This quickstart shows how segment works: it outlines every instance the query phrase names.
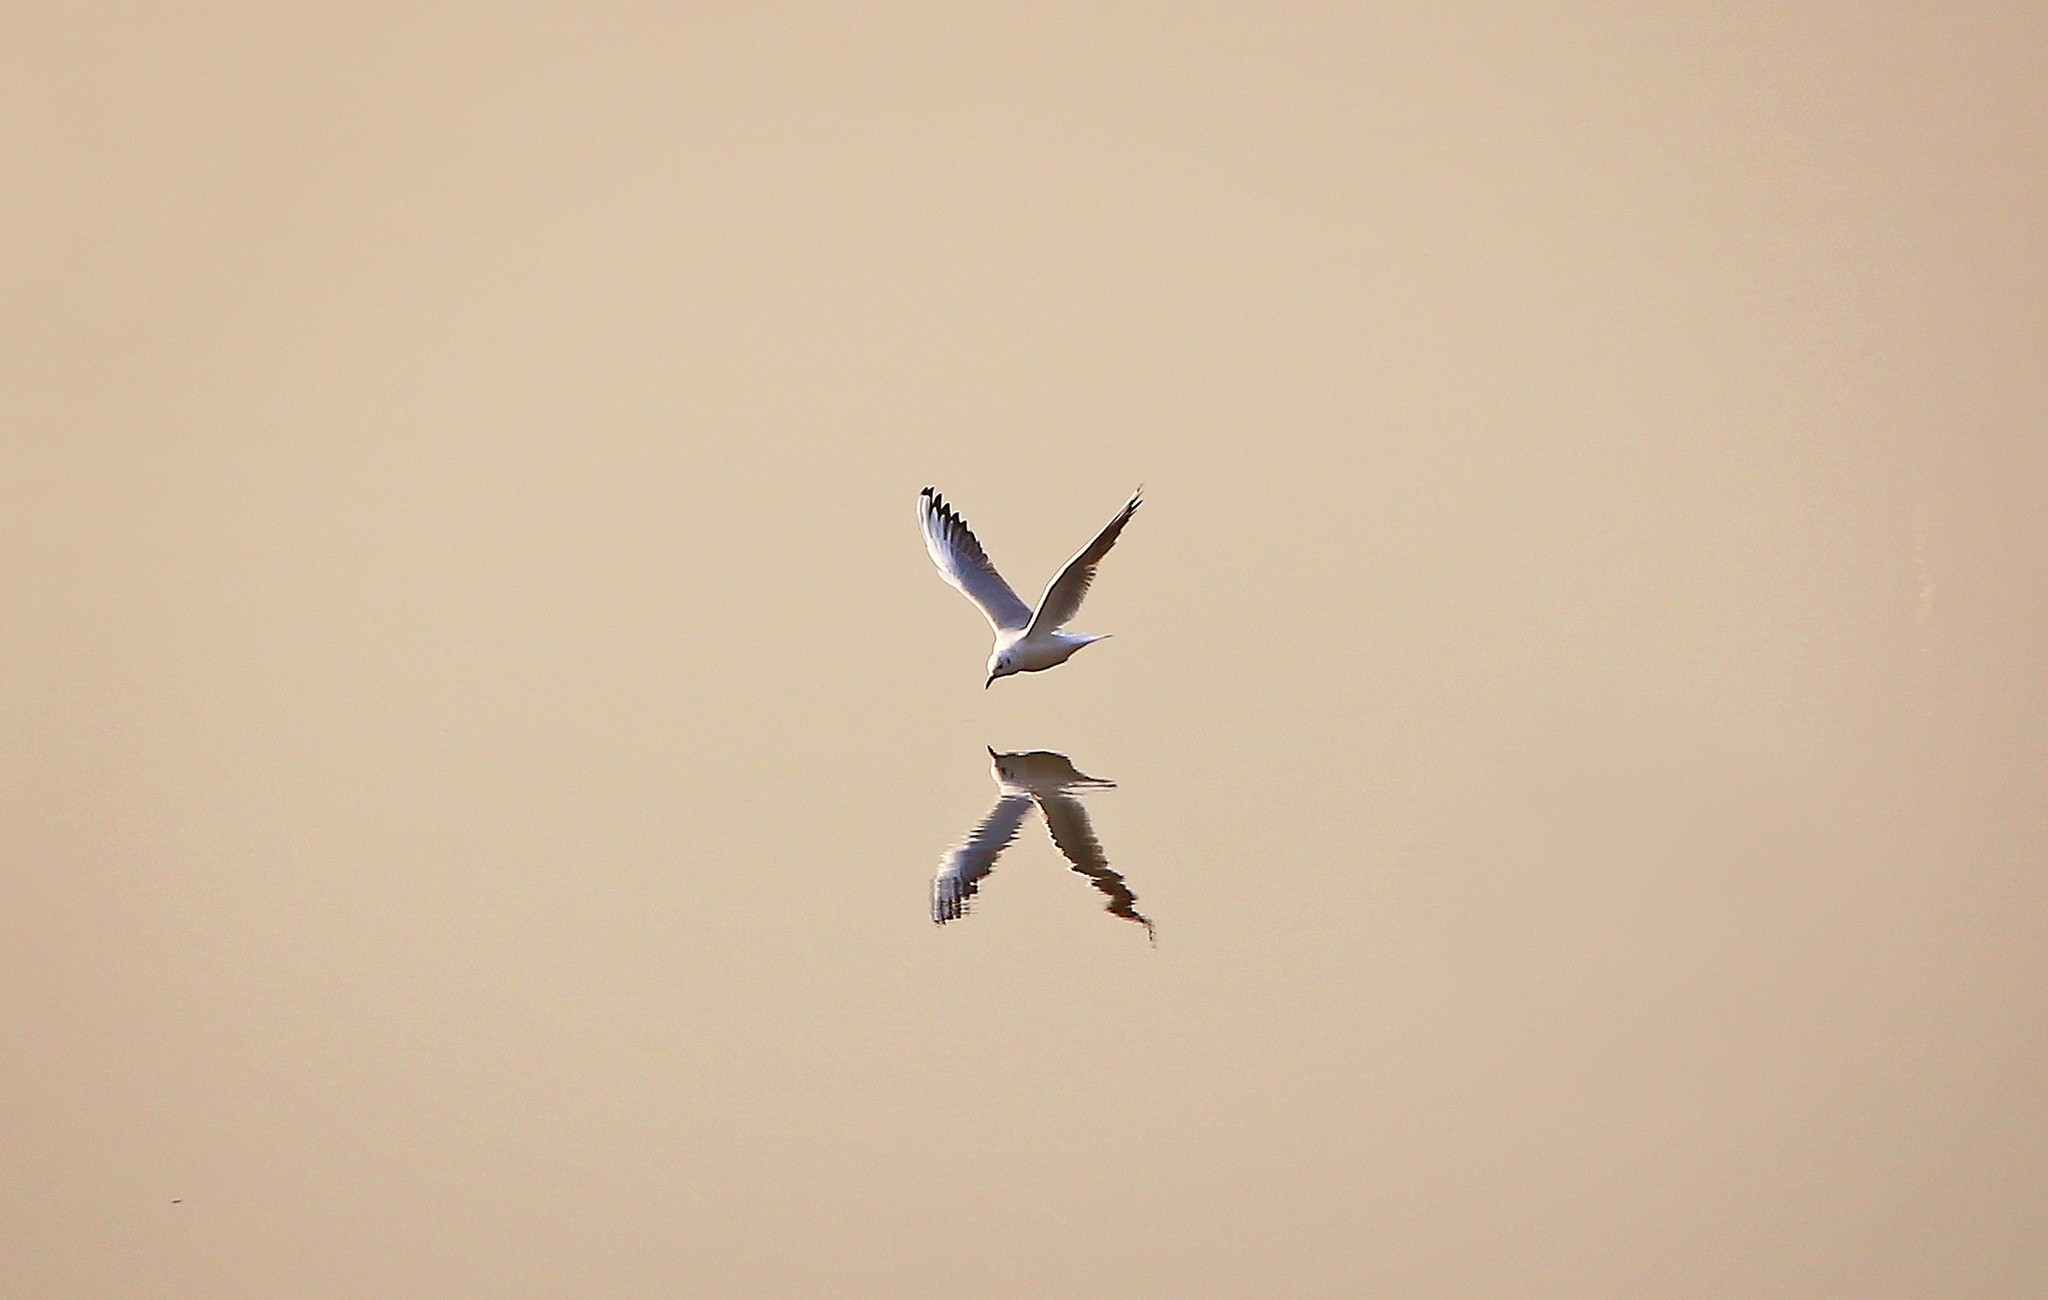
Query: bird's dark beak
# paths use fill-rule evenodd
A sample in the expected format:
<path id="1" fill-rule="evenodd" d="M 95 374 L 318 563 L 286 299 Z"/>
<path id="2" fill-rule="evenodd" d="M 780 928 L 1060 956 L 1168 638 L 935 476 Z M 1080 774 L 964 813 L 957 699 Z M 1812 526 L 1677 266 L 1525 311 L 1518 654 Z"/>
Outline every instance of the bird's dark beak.
<path id="1" fill-rule="evenodd" d="M 991 673 L 985 682 L 985 690 L 990 687 L 995 679 L 995 674 Z"/>
<path id="2" fill-rule="evenodd" d="M 985 746 L 991 758 L 994 759 L 998 757 L 997 751 L 993 750 L 992 746 Z"/>

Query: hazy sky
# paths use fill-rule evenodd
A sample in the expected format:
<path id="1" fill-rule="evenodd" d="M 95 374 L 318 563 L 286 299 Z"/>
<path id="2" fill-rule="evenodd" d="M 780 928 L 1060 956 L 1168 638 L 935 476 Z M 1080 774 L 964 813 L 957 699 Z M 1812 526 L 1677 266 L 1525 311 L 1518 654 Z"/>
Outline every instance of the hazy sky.
<path id="1" fill-rule="evenodd" d="M 2047 1025 L 2048 11 L 2038 5 L 1026 6 L 381 5 L 38 5 L 8 17 L 0 47 L 0 495 L 0 866 L 5 870 L 0 1291 L 35 1296 L 2029 1296 L 2048 1293 Z M 1142 481 L 1148 494 L 1074 626 L 1116 635 L 1057 670 L 982 685 L 988 628 L 929 566 L 913 506 L 926 483 L 955 501 L 1026 596 Z M 931 873 L 991 805 L 988 747 L 1056 750 L 1118 786 L 1088 798 L 1095 829 L 1159 933 L 1117 920 L 1036 829 L 1018 839 L 959 924 L 931 925 Z"/>

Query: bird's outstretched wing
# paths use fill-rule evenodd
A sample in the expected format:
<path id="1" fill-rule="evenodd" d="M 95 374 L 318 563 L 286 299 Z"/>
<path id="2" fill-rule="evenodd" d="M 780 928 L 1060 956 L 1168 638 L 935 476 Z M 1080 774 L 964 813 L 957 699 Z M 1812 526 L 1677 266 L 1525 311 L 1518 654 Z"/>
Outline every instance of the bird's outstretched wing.
<path id="1" fill-rule="evenodd" d="M 1143 925 L 1149 936 L 1154 936 L 1153 922 L 1135 909 L 1136 898 L 1121 875 L 1109 867 L 1104 851 L 1081 802 L 1070 795 L 1054 793 L 1035 796 L 1054 843 L 1078 873 L 1086 877 L 1107 899 L 1106 910 L 1114 915 Z"/>
<path id="2" fill-rule="evenodd" d="M 1093 580 L 1097 566 L 1117 540 L 1121 532 L 1142 501 L 1140 488 L 1090 543 L 1072 558 L 1048 586 L 1035 614 L 1029 621 L 1029 634 L 1041 634 L 1055 631 L 1074 617 Z"/>
<path id="3" fill-rule="evenodd" d="M 1032 622 L 1032 613 L 990 562 L 977 539 L 957 512 L 930 486 L 920 494 L 919 513 L 929 554 L 944 577 L 978 606 L 997 632 L 1026 628 Z"/>
<path id="4" fill-rule="evenodd" d="M 998 857 L 1014 840 L 1033 802 L 1024 794 L 1005 794 L 966 839 L 946 856 L 932 885 L 932 920 L 940 924 L 963 917 L 982 880 L 992 869 Z"/>

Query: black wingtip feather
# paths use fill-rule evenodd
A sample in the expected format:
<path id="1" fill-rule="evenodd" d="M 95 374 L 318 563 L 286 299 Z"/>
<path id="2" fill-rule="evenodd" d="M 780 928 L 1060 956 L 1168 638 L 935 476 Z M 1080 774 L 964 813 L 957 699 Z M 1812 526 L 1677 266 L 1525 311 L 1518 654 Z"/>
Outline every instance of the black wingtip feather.
<path id="1" fill-rule="evenodd" d="M 971 539 L 971 532 L 956 510 L 941 496 L 932 489 L 926 489 L 927 499 L 930 506 L 949 530 L 956 529 L 965 534 Z"/>

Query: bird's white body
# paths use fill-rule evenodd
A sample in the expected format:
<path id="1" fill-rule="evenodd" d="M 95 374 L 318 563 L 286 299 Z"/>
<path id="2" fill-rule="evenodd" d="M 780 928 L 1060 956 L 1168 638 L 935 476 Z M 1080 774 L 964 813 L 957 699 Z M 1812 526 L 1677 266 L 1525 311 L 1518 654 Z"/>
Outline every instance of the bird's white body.
<path id="1" fill-rule="evenodd" d="M 990 561 L 964 520 L 929 486 L 920 495 L 919 512 L 929 554 L 944 577 L 978 606 L 994 630 L 995 644 L 987 665 L 987 685 L 1002 676 L 1047 669 L 1063 663 L 1081 648 L 1107 637 L 1069 633 L 1059 630 L 1076 612 L 1094 577 L 1095 570 L 1142 501 L 1137 492 L 1095 538 L 1069 561 L 1048 587 L 1036 610 L 1024 605 Z"/>
<path id="2" fill-rule="evenodd" d="M 1062 664 L 1081 648 L 1100 640 L 1107 639 L 1107 635 L 1086 635 L 1054 631 L 1035 636 L 1027 629 L 1020 632 L 998 634 L 988 667 L 991 675 L 1003 675 L 997 670 L 1004 665 L 1012 672 L 1038 671 Z"/>

